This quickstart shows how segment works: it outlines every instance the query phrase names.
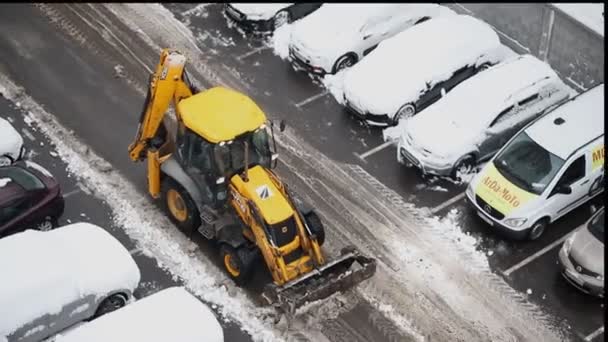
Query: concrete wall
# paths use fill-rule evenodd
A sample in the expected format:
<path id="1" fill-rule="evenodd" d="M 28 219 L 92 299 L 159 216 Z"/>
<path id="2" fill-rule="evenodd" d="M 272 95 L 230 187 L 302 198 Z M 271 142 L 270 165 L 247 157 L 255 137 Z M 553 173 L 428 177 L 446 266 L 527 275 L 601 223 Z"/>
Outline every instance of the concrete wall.
<path id="1" fill-rule="evenodd" d="M 524 3 L 476 4 L 468 3 L 464 4 L 446 3 L 445 5 L 453 9 L 459 13 L 472 15 L 483 20 L 494 27 L 504 44 L 508 46 L 518 53 L 530 53 L 549 63 L 565 82 L 578 91 L 588 89 L 604 81 L 604 41 L 603 37 L 552 5 L 545 3 Z"/>

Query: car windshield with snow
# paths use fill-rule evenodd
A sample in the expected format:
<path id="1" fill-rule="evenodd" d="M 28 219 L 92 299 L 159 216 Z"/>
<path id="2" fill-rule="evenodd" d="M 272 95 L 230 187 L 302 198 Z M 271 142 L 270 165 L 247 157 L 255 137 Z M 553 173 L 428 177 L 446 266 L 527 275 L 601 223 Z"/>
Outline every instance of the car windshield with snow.
<path id="1" fill-rule="evenodd" d="M 223 330 L 212 311 L 204 304 L 182 287 L 172 287 L 160 291 L 141 299 L 123 308 L 87 323 L 81 325 L 53 337 L 50 342 L 139 342 L 166 342 L 170 341 L 183 342 L 224 342 Z"/>
<path id="2" fill-rule="evenodd" d="M 316 74 L 335 73 L 356 63 L 369 53 L 383 40 L 387 39 L 412 26 L 441 15 L 456 14 L 451 9 L 436 4 L 362 3 L 345 4 L 333 3 L 327 3 L 305 18 L 295 23 L 289 46 L 290 59 L 296 66 Z"/>
<path id="3" fill-rule="evenodd" d="M 435 102 L 444 94 L 460 83 L 482 70 L 503 60 L 505 56 L 505 49 L 501 44 L 497 35 L 489 25 L 478 19 L 467 15 L 446 15 L 426 21 L 381 42 L 376 49 L 360 62 L 345 71 L 343 88 L 345 105 L 349 111 L 358 118 L 377 125 L 394 125 L 402 118 L 408 118 Z"/>
<path id="4" fill-rule="evenodd" d="M 131 300 L 133 292 L 140 280 L 140 271 L 129 253 L 118 240 L 100 227 L 89 223 L 75 223 L 47 232 L 30 230 L 0 239 L 0 273 L 3 277 L 0 292 L 0 340 L 4 338 L 9 341 L 30 342 L 40 341 L 78 322 L 100 316 L 123 306 Z"/>
<path id="5" fill-rule="evenodd" d="M 272 31 L 281 26 L 304 17 L 319 8 L 322 3 L 227 3 L 224 9 L 226 16 L 231 20 L 235 22 L 242 28 L 247 31 L 260 33 Z"/>
<path id="6" fill-rule="evenodd" d="M 64 212 L 64 201 L 59 184 L 49 171 L 37 164 L 28 160 L 21 160 L 9 166 L 0 167 L 0 237 L 7 236 L 31 228 L 41 230 L 48 230 L 57 226 L 57 220 Z"/>
<path id="7" fill-rule="evenodd" d="M 480 162 L 490 158 L 512 137 L 522 128 L 530 122 L 570 98 L 570 90 L 560 79 L 550 66 L 531 55 L 525 55 L 512 58 L 464 81 L 435 103 L 412 118 L 389 130 L 394 130 L 400 134 L 397 157 L 399 162 L 416 166 L 424 172 L 437 175 L 457 177 L 461 173 L 468 173 Z"/>
<path id="8" fill-rule="evenodd" d="M 23 158 L 25 153 L 25 149 L 22 136 L 18 132 L 9 122 L 0 116 L 0 167 L 9 165 L 18 160 Z"/>
<path id="9" fill-rule="evenodd" d="M 495 155 L 471 181 L 466 191 L 466 198 L 475 208 L 478 215 L 492 227 L 491 229 L 513 238 L 527 238 L 533 240 L 539 238 L 547 226 L 604 191 L 604 86 L 601 84 L 579 95 L 531 123 L 519 132 Z"/>

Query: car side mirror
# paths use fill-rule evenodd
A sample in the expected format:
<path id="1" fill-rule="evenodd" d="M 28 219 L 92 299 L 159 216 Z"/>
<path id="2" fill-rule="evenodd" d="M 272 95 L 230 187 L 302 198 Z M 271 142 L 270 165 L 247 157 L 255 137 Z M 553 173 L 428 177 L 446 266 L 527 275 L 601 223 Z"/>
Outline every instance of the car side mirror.
<path id="1" fill-rule="evenodd" d="M 568 185 L 561 185 L 557 187 L 556 192 L 556 193 L 568 195 L 572 193 L 572 190 L 570 186 Z"/>
<path id="2" fill-rule="evenodd" d="M 285 130 L 286 126 L 286 124 L 284 120 L 281 120 L 279 124 L 279 131 L 282 132 Z"/>

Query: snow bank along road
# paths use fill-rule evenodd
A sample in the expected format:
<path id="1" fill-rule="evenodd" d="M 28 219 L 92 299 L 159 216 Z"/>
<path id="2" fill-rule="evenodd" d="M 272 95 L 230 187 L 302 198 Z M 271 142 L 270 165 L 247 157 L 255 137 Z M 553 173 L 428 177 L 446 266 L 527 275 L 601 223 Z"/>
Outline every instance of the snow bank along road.
<path id="1" fill-rule="evenodd" d="M 131 164 L 125 151 L 135 129 L 148 70 L 158 61 L 158 46 L 173 46 L 190 55 L 191 73 L 205 86 L 223 84 L 248 93 L 274 118 L 281 116 L 288 119 L 293 128 L 280 137 L 282 160 L 278 171 L 298 192 L 308 195 L 318 206 L 329 227 L 328 247 L 348 241 L 377 256 L 384 265 L 373 280 L 363 285 L 356 294 L 335 298 L 303 315 L 308 327 L 292 327 L 296 332 L 289 335 L 321 340 L 322 336 L 309 334 L 322 329 L 328 340 L 415 340 L 428 335 L 434 340 L 560 340 L 571 333 L 554 327 L 555 321 L 508 287 L 499 276 L 490 273 L 484 259 L 473 253 L 472 239 L 461 235 L 450 219 L 434 225 L 421 215 L 426 213 L 406 205 L 398 194 L 387 189 L 382 182 L 409 196 L 422 181 L 413 174 L 404 179 L 404 170 L 387 166 L 394 165 L 394 153 L 368 156 L 368 164 L 357 166 L 353 148 L 362 153 L 380 143 L 379 134 L 359 127 L 346 117 L 329 98 L 318 97 L 313 101 L 305 101 L 321 91 L 302 75 L 292 73 L 287 65 L 263 50 L 239 59 L 250 51 L 243 39 L 228 32 L 215 4 L 193 12 L 190 27 L 204 27 L 203 36 L 196 40 L 163 8 L 157 5 L 135 6 L 107 5 L 119 17 L 133 26 L 128 29 L 102 5 L 57 5 L 35 8 L 31 5 L 5 5 L 0 12 L 0 71 L 25 88 L 29 94 L 130 181 L 140 193 L 130 193 L 125 190 L 97 195 L 123 203 L 143 206 L 134 215 L 151 229 L 133 228 L 138 222 L 124 217 L 120 222 L 127 233 L 177 274 L 205 300 L 225 305 L 218 309 L 241 323 L 257 339 L 279 337 L 263 309 L 256 308 L 240 290 L 228 300 L 214 280 L 202 280 L 201 273 L 221 280 L 217 269 L 201 255 L 181 258 L 189 244 L 174 228 L 164 224 L 162 218 L 145 197 L 145 175 L 142 166 Z M 433 202 L 442 192 L 418 191 L 418 197 L 405 199 L 420 206 L 434 207 L 442 203 Z M 344 304 L 337 319 L 323 319 L 340 304 Z M 103 179 L 84 179 L 103 190 Z M 107 177 L 115 182 L 119 174 L 109 170 Z M 369 173 L 382 181 L 378 183 Z"/>

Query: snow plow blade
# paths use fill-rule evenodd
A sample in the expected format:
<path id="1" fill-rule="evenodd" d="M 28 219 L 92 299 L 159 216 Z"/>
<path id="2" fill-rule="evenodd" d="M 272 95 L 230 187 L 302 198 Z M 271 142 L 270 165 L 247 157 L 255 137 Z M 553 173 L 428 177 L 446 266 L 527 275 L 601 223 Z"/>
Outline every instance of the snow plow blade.
<path id="1" fill-rule="evenodd" d="M 297 308 L 306 303 L 326 298 L 336 292 L 348 290 L 363 281 L 373 276 L 376 270 L 376 260 L 362 255 L 353 247 L 347 247 L 342 249 L 340 256 L 335 259 L 299 278 L 281 286 L 273 284 L 269 284 L 261 295 L 267 303 L 274 306 L 287 313 L 293 314 Z"/>

